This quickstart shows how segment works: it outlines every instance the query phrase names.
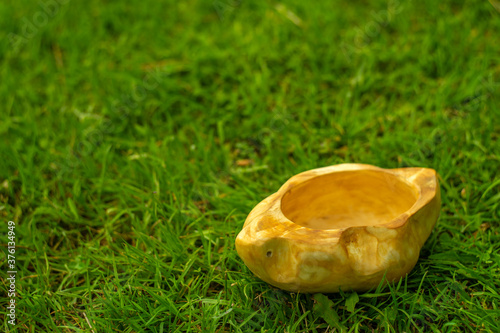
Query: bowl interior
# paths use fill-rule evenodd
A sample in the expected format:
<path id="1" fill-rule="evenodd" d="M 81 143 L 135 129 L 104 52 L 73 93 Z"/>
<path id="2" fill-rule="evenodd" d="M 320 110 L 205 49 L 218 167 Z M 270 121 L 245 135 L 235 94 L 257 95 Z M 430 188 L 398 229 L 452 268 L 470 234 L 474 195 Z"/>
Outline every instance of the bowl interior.
<path id="1" fill-rule="evenodd" d="M 418 198 L 418 189 L 397 176 L 387 172 L 372 170 L 357 170 L 332 173 L 316 177 L 291 188 L 282 198 L 281 207 L 283 213 L 289 220 L 302 226 L 314 229 L 338 229 L 356 226 L 373 226 L 387 223 L 411 208 Z"/>

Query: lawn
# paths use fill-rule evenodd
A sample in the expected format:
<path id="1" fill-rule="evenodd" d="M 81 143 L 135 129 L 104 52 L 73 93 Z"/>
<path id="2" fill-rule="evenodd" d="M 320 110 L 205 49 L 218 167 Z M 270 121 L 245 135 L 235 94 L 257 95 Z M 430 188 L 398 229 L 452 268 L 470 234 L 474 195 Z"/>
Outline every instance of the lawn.
<path id="1" fill-rule="evenodd" d="M 24 0 L 0 3 L 0 226 L 2 296 L 0 314 L 3 331 L 13 332 L 500 332 L 500 3 L 496 1 L 416 0 L 256 1 L 226 0 L 190 1 L 118 0 L 114 1 Z M 366 163 L 386 168 L 429 167 L 438 171 L 442 194 L 442 213 L 413 271 L 403 280 L 365 292 L 344 292 L 336 294 L 300 294 L 281 291 L 259 280 L 245 266 L 235 251 L 234 241 L 251 209 L 296 173 L 338 163 Z M 7 260 L 9 221 L 15 222 L 15 297 L 6 297 L 11 282 Z M 10 324 L 8 305 L 15 299 L 15 325 Z"/>

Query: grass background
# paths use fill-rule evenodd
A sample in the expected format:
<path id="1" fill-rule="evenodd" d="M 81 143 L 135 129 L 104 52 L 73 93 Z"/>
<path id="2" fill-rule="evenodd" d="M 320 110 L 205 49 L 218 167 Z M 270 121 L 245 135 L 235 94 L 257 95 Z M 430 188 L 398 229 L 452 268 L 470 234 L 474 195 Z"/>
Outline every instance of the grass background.
<path id="1" fill-rule="evenodd" d="M 249 1 L 231 0 L 201 1 L 90 1 L 65 0 L 58 3 L 24 0 L 0 5 L 0 189 L 1 243 L 6 250 L 8 220 L 16 221 L 17 253 L 17 326 L 8 325 L 5 308 L 9 299 L 2 293 L 0 315 L 3 329 L 13 332 L 336 332 L 500 332 L 499 118 L 500 86 L 500 12 L 495 10 L 496 1 L 346 1 Z M 387 168 L 418 166 L 435 168 L 440 174 L 443 202 L 441 216 L 412 273 L 397 284 L 364 293 L 321 295 L 295 294 L 277 290 L 255 278 L 235 253 L 234 240 L 250 210 L 291 176 L 305 170 L 345 162 L 367 163 Z M 5 252 L 0 273 L 3 288 L 7 289 Z"/>

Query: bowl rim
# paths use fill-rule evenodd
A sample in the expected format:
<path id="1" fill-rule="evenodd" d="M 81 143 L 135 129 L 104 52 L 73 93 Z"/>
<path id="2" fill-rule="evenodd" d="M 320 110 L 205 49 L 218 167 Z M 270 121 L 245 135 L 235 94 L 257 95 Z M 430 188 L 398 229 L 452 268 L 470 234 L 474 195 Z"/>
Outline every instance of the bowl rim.
<path id="1" fill-rule="evenodd" d="M 254 210 L 258 209 L 261 213 L 255 216 L 252 211 L 247 218 L 243 228 L 270 215 L 274 215 L 283 231 L 281 238 L 287 238 L 304 241 L 309 236 L 318 241 L 318 237 L 325 240 L 338 239 L 347 230 L 355 228 L 386 228 L 393 229 L 398 228 L 404 225 L 408 219 L 429 203 L 438 193 L 438 187 L 437 174 L 434 169 L 419 167 L 398 168 L 392 169 L 386 169 L 366 164 L 345 163 L 308 170 L 295 175 L 290 178 L 273 194 L 257 205 Z M 299 185 L 318 177 L 330 174 L 344 172 L 351 172 L 354 171 L 375 171 L 384 173 L 395 177 L 400 181 L 404 182 L 416 190 L 416 198 L 414 204 L 406 211 L 391 220 L 384 223 L 372 226 L 357 226 L 329 229 L 316 229 L 310 228 L 297 224 L 286 217 L 281 208 L 284 196 L 293 188 Z M 258 223 L 255 231 L 258 232 Z"/>

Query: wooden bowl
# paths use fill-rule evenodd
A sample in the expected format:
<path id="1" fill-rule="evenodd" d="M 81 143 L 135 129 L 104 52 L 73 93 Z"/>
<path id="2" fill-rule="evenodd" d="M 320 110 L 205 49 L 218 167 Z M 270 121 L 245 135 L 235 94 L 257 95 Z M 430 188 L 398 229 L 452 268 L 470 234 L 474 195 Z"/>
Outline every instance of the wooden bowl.
<path id="1" fill-rule="evenodd" d="M 365 164 L 341 164 L 307 171 L 292 177 L 276 192 L 261 202 L 250 212 L 236 240 L 237 252 L 249 269 L 259 278 L 276 287 L 293 292 L 337 292 L 341 289 L 362 291 L 377 287 L 384 277 L 389 281 L 395 281 L 409 273 L 417 262 L 421 248 L 430 234 L 439 216 L 441 200 L 436 170 L 425 168 L 384 169 Z"/>

